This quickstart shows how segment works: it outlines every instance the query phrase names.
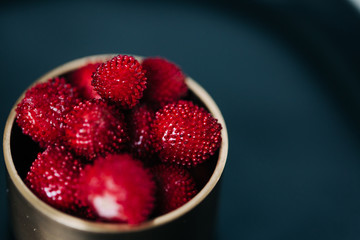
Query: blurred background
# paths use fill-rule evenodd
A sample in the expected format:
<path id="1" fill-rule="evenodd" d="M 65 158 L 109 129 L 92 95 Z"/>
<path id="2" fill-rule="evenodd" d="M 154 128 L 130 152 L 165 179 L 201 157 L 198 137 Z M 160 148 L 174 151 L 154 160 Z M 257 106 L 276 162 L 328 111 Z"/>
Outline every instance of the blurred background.
<path id="1" fill-rule="evenodd" d="M 246 240 L 265 239 L 360 239 L 360 93 L 360 14 L 359 1 L 306 0 L 200 1 L 112 1 L 108 0 L 96 1 L 67 0 L 61 1 L 7 1 L 0 2 L 0 70 L 1 126 L 5 126 L 7 116 L 17 98 L 34 80 L 58 65 L 83 56 L 105 53 L 124 53 L 147 56 L 162 56 L 175 62 L 210 93 L 221 109 L 228 127 L 230 146 L 227 165 L 223 177 L 216 234 L 218 240 L 242 239 Z M 6 197 L 6 173 L 3 160 L 0 166 L 0 239 L 10 239 Z"/>

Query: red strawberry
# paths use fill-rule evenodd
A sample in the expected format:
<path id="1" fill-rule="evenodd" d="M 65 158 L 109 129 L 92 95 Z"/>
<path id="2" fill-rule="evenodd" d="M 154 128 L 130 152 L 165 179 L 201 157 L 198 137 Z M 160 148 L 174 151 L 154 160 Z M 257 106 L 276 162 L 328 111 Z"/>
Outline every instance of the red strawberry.
<path id="1" fill-rule="evenodd" d="M 92 84 L 94 88 L 102 98 L 112 102 L 116 102 L 125 109 L 129 109 L 135 106 L 143 96 L 143 92 L 146 87 L 147 80 L 145 76 L 145 71 L 143 70 L 141 65 L 134 57 L 125 55 L 119 55 L 100 65 L 97 69 L 93 76 Z"/>
<path id="2" fill-rule="evenodd" d="M 47 203 L 58 209 L 71 213 L 75 212 L 78 207 L 77 204 L 76 192 L 78 188 L 79 173 L 84 169 L 82 163 L 78 160 L 69 152 L 63 147 L 57 147 L 49 146 L 43 153 L 39 153 L 36 160 L 33 163 L 29 171 L 25 180 L 26 185 L 29 187 L 34 194 Z"/>
<path id="3" fill-rule="evenodd" d="M 128 154 L 115 154 L 95 159 L 94 164 L 86 167 L 80 181 L 81 183 L 81 192 L 82 198 L 87 200 L 89 204 L 95 211 L 100 218 L 109 221 L 126 222 L 130 224 L 138 224 L 147 219 L 153 208 L 154 204 L 155 184 L 149 171 L 145 169 L 140 161 L 134 159 Z"/>
<path id="4" fill-rule="evenodd" d="M 136 158 L 144 160 L 146 159 L 150 159 L 154 153 L 151 143 L 150 134 L 150 125 L 156 113 L 147 105 L 144 104 L 139 106 L 139 105 L 132 109 L 131 113 L 129 117 L 129 124 L 130 146 L 133 153 Z"/>
<path id="5" fill-rule="evenodd" d="M 64 123 L 65 132 L 64 143 L 76 152 L 76 154 L 84 156 L 90 159 L 94 158 L 99 154 L 104 154 L 108 152 L 113 152 L 123 148 L 128 141 L 127 129 L 125 120 L 123 114 L 116 111 L 115 107 L 109 105 L 100 99 L 94 99 L 79 103 L 66 116 Z"/>
<path id="6" fill-rule="evenodd" d="M 146 72 L 146 76 L 148 80 L 148 84 L 147 88 L 144 93 L 147 100 L 157 105 L 163 106 L 168 103 L 178 100 L 186 94 L 188 89 L 185 83 L 185 75 L 178 66 L 171 62 L 165 59 L 157 57 L 159 58 L 147 58 L 143 61 L 142 65 Z"/>
<path id="7" fill-rule="evenodd" d="M 189 101 L 181 100 L 175 103 L 169 104 L 157 112 L 154 120 L 151 125 L 151 138 L 154 149 L 159 153 L 160 159 L 164 162 L 172 162 L 189 167 L 194 166 L 207 160 L 219 147 L 221 143 L 221 125 L 205 109 L 195 105 Z"/>
<path id="8" fill-rule="evenodd" d="M 161 164 L 152 168 L 153 173 L 157 184 L 157 204 L 156 208 L 159 214 L 164 214 L 176 209 L 192 199 L 197 193 L 196 185 L 194 179 L 187 170 L 182 167 L 178 165 Z"/>
<path id="9" fill-rule="evenodd" d="M 92 79 L 92 75 L 96 70 L 96 68 L 101 64 L 99 63 L 88 63 L 88 64 L 76 70 L 72 73 L 70 74 L 69 79 L 73 86 L 77 88 L 79 93 L 83 98 L 87 99 L 91 99 L 96 98 L 96 99 L 100 98 L 99 94 L 96 92 L 91 84 Z"/>
<path id="10" fill-rule="evenodd" d="M 68 83 L 67 85 L 64 78 L 56 78 L 55 79 L 51 79 L 44 83 L 39 83 L 28 90 L 25 94 L 25 96 L 17 106 L 16 110 L 17 114 L 17 118 L 16 121 L 26 135 L 31 136 L 34 141 L 39 142 L 42 147 L 58 142 L 61 138 L 63 131 L 63 115 L 73 108 L 78 102 L 78 95 Z"/>

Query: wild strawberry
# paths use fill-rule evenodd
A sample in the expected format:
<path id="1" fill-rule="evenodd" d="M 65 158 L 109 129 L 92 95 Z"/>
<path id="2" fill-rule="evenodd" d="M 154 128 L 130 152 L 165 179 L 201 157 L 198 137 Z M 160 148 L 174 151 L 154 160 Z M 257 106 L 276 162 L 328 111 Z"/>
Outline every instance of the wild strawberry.
<path id="1" fill-rule="evenodd" d="M 188 171 L 182 167 L 178 165 L 164 164 L 160 164 L 152 168 L 152 172 L 154 175 L 155 181 L 157 184 L 156 204 L 157 214 L 164 214 L 176 209 L 191 200 L 197 193 L 196 185 L 194 180 Z"/>
<path id="2" fill-rule="evenodd" d="M 135 107 L 131 112 L 129 118 L 129 124 L 130 146 L 131 150 L 135 157 L 142 160 L 151 159 L 154 152 L 151 144 L 150 133 L 150 125 L 156 113 L 146 104 L 142 104 Z"/>
<path id="3" fill-rule="evenodd" d="M 94 160 L 94 164 L 86 167 L 80 181 L 81 183 L 81 194 L 87 201 L 101 219 L 110 221 L 125 222 L 131 224 L 138 224 L 147 219 L 152 210 L 154 205 L 155 183 L 149 171 L 145 169 L 140 161 L 134 159 L 128 154 L 112 154 L 105 157 L 101 157 Z"/>
<path id="4" fill-rule="evenodd" d="M 76 107 L 66 115 L 64 122 L 65 135 L 64 136 L 64 143 L 78 155 L 84 156 L 89 159 L 93 159 L 99 155 L 123 149 L 125 145 L 128 141 L 127 128 L 123 113 L 121 113 L 116 111 L 114 107 L 107 104 L 102 99 L 94 99 L 79 103 Z"/>
<path id="5" fill-rule="evenodd" d="M 76 87 L 80 95 L 81 96 L 85 99 L 96 99 L 100 98 L 99 94 L 96 92 L 91 84 L 92 79 L 92 75 L 96 70 L 96 68 L 101 64 L 99 63 L 88 63 L 88 64 L 76 70 L 69 75 L 69 81 L 70 81 L 72 85 Z"/>
<path id="6" fill-rule="evenodd" d="M 157 105 L 162 106 L 168 103 L 178 100 L 186 94 L 188 89 L 185 83 L 185 75 L 179 67 L 173 63 L 165 59 L 157 57 L 158 58 L 147 58 L 143 61 L 142 65 L 146 72 L 146 76 L 148 80 L 147 88 L 144 93 L 147 100 Z"/>
<path id="7" fill-rule="evenodd" d="M 63 132 L 63 115 L 72 109 L 78 102 L 78 95 L 70 85 L 66 83 L 64 78 L 56 78 L 55 79 L 51 79 L 44 83 L 38 83 L 27 91 L 24 97 L 17 106 L 16 110 L 17 114 L 16 123 L 22 128 L 23 132 L 31 137 L 34 141 L 39 142 L 42 147 L 59 142 L 60 139 Z"/>
<path id="8" fill-rule="evenodd" d="M 26 177 L 25 182 L 32 192 L 45 202 L 58 209 L 70 213 L 74 213 L 78 207 L 77 205 L 76 192 L 78 189 L 78 183 L 79 175 L 83 168 L 82 163 L 63 147 L 56 147 L 50 146 L 43 152 L 38 154 L 37 158 L 33 163 Z"/>
<path id="9" fill-rule="evenodd" d="M 92 84 L 94 88 L 102 98 L 112 102 L 117 102 L 123 109 L 129 109 L 135 106 L 143 96 L 143 92 L 146 87 L 147 80 L 145 76 L 145 71 L 143 70 L 141 65 L 134 57 L 125 55 L 119 55 L 114 57 L 110 60 L 100 65 L 92 77 Z"/>
<path id="10" fill-rule="evenodd" d="M 154 120 L 151 125 L 151 138 L 153 146 L 156 152 L 158 152 L 160 159 L 164 162 L 172 162 L 189 167 L 194 166 L 207 160 L 210 156 L 215 154 L 221 143 L 221 126 L 216 119 L 211 116 L 206 110 L 188 101 L 181 100 L 175 103 L 169 104 L 157 112 Z"/>

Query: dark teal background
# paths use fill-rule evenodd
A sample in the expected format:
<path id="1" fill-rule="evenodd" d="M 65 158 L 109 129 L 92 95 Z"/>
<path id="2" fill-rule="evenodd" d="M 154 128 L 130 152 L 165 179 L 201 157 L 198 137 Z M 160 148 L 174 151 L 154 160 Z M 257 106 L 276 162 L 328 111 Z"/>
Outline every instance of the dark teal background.
<path id="1" fill-rule="evenodd" d="M 212 95 L 222 111 L 228 127 L 230 145 L 228 161 L 223 177 L 217 233 L 218 240 L 249 239 L 360 239 L 360 93 L 360 13 L 346 1 L 287 1 L 283 0 L 233 1 L 105 1 L 5 1 L 0 6 L 0 57 L 1 125 L 4 126 L 9 111 L 20 94 L 38 77 L 60 64 L 83 56 L 105 53 L 126 53 L 147 56 L 163 56 L 177 63 Z M 0 166 L 1 185 L 0 192 L 1 211 L 0 218 L 0 239 L 10 239 L 6 200 L 5 169 L 3 162 Z"/>

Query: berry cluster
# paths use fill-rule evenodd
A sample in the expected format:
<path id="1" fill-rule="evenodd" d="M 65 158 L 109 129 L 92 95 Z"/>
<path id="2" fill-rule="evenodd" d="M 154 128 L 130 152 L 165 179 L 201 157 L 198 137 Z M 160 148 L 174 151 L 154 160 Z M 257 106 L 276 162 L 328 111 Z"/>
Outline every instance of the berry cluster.
<path id="1" fill-rule="evenodd" d="M 26 185 L 43 201 L 62 211 L 88 220 L 134 224 L 138 224 L 152 217 L 167 213 L 181 206 L 193 198 L 199 190 L 190 169 L 202 164 L 215 154 L 221 143 L 221 126 L 215 118 L 203 108 L 184 98 L 188 91 L 185 81 L 185 75 L 177 65 L 163 58 L 146 58 L 141 62 L 131 56 L 119 55 L 105 62 L 90 63 L 72 72 L 35 85 L 28 90 L 16 109 L 17 114 L 16 121 L 25 135 L 29 135 L 43 149 L 34 161 L 25 179 Z"/>

